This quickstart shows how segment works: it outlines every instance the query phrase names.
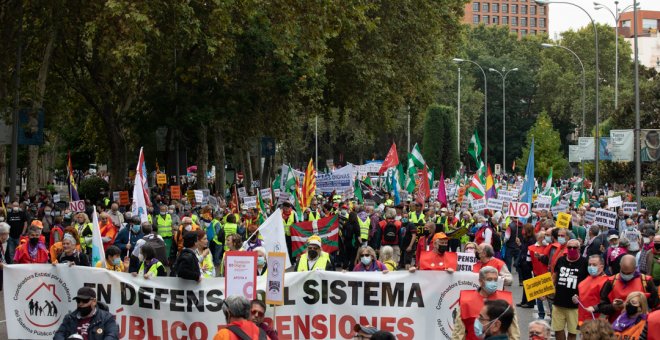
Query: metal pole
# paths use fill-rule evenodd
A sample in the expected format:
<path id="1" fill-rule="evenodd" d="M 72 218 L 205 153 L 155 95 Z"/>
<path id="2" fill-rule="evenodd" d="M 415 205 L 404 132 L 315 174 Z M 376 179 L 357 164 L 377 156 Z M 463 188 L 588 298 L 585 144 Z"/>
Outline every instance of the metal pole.
<path id="1" fill-rule="evenodd" d="M 316 115 L 315 120 L 315 169 L 319 170 L 318 169 L 318 115 Z"/>
<path id="2" fill-rule="evenodd" d="M 408 112 L 407 117 L 407 148 L 409 154 L 411 150 L 410 147 L 410 107 L 408 104 L 407 108 Z"/>
<path id="3" fill-rule="evenodd" d="M 459 160 L 460 158 L 460 128 L 461 106 L 461 70 L 459 66 L 458 71 L 458 92 L 457 103 L 458 113 L 457 134 L 457 152 L 459 156 Z"/>
<path id="4" fill-rule="evenodd" d="M 22 44 L 23 22 L 23 7 L 22 2 L 19 2 L 19 9 L 18 38 L 17 36 L 18 46 L 16 56 L 15 84 L 16 88 L 15 99 L 15 106 L 12 119 L 12 141 L 10 167 L 10 181 L 9 196 L 12 202 L 13 201 L 17 200 L 16 186 L 17 178 L 18 139 L 19 108 L 20 102 L 20 87 L 21 81 L 20 77 L 22 60 Z"/>
<path id="5" fill-rule="evenodd" d="M 485 115 L 484 120 L 484 126 L 485 150 L 484 148 L 485 154 L 485 161 L 487 167 L 488 165 L 488 144 L 487 125 L 488 127 L 487 118 L 487 80 L 486 75 L 484 70 L 480 67 L 484 76 L 484 111 Z"/>
<path id="6" fill-rule="evenodd" d="M 506 116 L 505 93 L 506 95 L 505 88 L 505 81 L 507 73 L 502 78 L 503 103 L 503 162 L 502 169 L 503 167 L 503 172 L 506 173 Z"/>
<path id="7" fill-rule="evenodd" d="M 635 91 L 635 163 L 636 193 L 636 200 L 638 209 L 641 208 L 641 148 L 640 134 L 641 130 L 640 121 L 640 113 L 639 109 L 640 104 L 639 93 L 639 73 L 638 69 L 639 65 L 638 44 L 638 34 L 637 11 L 637 3 L 633 2 L 634 30 L 634 51 L 635 73 L 634 83 Z"/>
<path id="8" fill-rule="evenodd" d="M 616 12 L 615 21 L 615 109 L 619 108 L 618 107 L 618 64 L 619 60 L 618 51 L 618 36 L 619 38 L 618 30 L 619 14 L 618 5 L 619 1 L 614 1 L 615 5 L 615 14 Z M 637 1 L 639 0 L 635 0 L 633 1 Z"/>

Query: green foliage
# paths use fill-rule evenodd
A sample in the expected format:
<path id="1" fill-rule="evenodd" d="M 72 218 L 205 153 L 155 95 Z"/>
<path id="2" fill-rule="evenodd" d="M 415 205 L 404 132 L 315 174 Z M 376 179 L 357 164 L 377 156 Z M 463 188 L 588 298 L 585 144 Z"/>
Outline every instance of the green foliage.
<path id="1" fill-rule="evenodd" d="M 558 132 L 554 129 L 549 116 L 543 111 L 538 117 L 536 122 L 528 132 L 526 139 L 526 147 L 524 148 L 522 157 L 516 160 L 517 165 L 523 172 L 526 166 L 533 137 L 535 143 L 534 147 L 535 177 L 547 178 L 551 167 L 555 173 L 562 173 L 568 166 L 568 161 L 564 156 L 560 149 L 560 137 Z"/>
<path id="2" fill-rule="evenodd" d="M 653 215 L 657 212 L 660 211 L 660 197 L 642 197 L 641 200 L 642 207 L 646 209 Z"/>
<path id="3" fill-rule="evenodd" d="M 81 181 L 78 186 L 78 192 L 81 199 L 89 199 L 93 204 L 102 198 L 99 192 L 103 191 L 108 192 L 109 188 L 109 184 L 104 180 L 100 177 L 92 176 Z"/>
<path id="4" fill-rule="evenodd" d="M 453 109 L 451 107 L 436 105 L 432 105 L 427 109 L 424 125 L 424 134 L 422 146 L 422 151 L 425 160 L 430 168 L 439 171 L 444 171 L 445 174 L 454 174 L 458 164 L 456 126 Z"/>

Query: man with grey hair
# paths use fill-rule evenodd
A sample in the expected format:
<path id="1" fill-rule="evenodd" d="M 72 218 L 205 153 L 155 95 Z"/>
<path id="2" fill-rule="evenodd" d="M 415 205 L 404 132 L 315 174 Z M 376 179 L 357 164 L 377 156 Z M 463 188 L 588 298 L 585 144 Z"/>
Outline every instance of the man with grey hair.
<path id="1" fill-rule="evenodd" d="M 265 334 L 267 333 L 250 320 L 251 304 L 249 300 L 242 296 L 228 296 L 223 303 L 222 310 L 226 320 L 227 327 L 220 330 L 216 334 L 214 339 L 231 339 L 235 338 L 242 339 L 261 339 L 259 340 L 271 339 Z"/>
<path id="2" fill-rule="evenodd" d="M 478 321 L 479 314 L 484 305 L 484 302 L 490 300 L 503 300 L 513 307 L 511 291 L 498 290 L 498 270 L 490 266 L 485 266 L 479 270 L 479 281 L 480 287 L 475 290 L 463 290 L 460 292 L 459 305 L 454 322 L 454 330 L 451 337 L 452 340 L 472 339 L 476 338 L 474 331 L 474 323 Z M 516 340 L 520 340 L 520 331 L 515 311 L 513 321 L 507 333 L 509 339 Z"/>
<path id="3" fill-rule="evenodd" d="M 494 257 L 494 251 L 493 247 L 489 244 L 482 244 L 477 247 L 475 254 L 477 261 L 473 267 L 473 272 L 480 272 L 481 269 L 487 266 L 493 267 L 498 271 L 498 275 L 502 277 L 504 281 L 504 285 L 510 286 L 512 283 L 512 275 L 503 261 L 498 259 Z"/>
<path id="4" fill-rule="evenodd" d="M 551 327 L 546 321 L 542 320 L 535 320 L 530 322 L 528 328 L 528 339 L 533 340 L 547 340 L 551 339 Z"/>
<path id="5" fill-rule="evenodd" d="M 629 218 L 625 220 L 625 227 L 620 229 L 620 239 L 627 239 L 630 244 L 629 244 L 627 253 L 634 256 L 638 253 L 642 246 L 642 236 L 640 231 L 637 227 L 632 219 Z"/>
<path id="6" fill-rule="evenodd" d="M 3 271 L 2 269 L 5 264 L 12 264 L 16 246 L 14 240 L 9 237 L 10 230 L 10 226 L 4 222 L 0 222 L 0 291 L 2 290 L 3 282 Z"/>

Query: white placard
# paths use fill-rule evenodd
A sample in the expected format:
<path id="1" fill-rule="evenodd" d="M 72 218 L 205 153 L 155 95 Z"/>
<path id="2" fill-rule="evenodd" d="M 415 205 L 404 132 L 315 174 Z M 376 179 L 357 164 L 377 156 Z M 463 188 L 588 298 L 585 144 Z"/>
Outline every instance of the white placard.
<path id="1" fill-rule="evenodd" d="M 609 197 L 608 200 L 608 208 L 621 207 L 622 205 L 622 203 L 621 196 L 617 196 L 613 197 Z"/>
<path id="2" fill-rule="evenodd" d="M 550 210 L 551 206 L 551 199 L 553 199 L 549 196 L 542 195 L 538 195 L 535 204 L 535 208 L 538 210 Z"/>
<path id="3" fill-rule="evenodd" d="M 247 196 L 247 192 L 245 187 L 242 187 L 238 188 L 238 190 L 239 198 L 243 198 L 243 197 Z"/>
<path id="4" fill-rule="evenodd" d="M 285 284 L 284 279 L 284 275 L 286 268 L 286 253 L 282 252 L 269 252 L 268 255 L 267 265 L 266 296 L 266 303 L 274 305 L 284 305 L 284 290 Z"/>
<path id="5" fill-rule="evenodd" d="M 516 190 L 500 190 L 498 193 L 498 198 L 505 202 L 517 201 L 518 191 Z"/>
<path id="6" fill-rule="evenodd" d="M 54 194 L 53 197 L 53 202 L 55 202 L 56 203 L 61 201 L 61 197 L 59 193 L 58 194 Z"/>
<path id="7" fill-rule="evenodd" d="M 488 200 L 487 205 L 487 209 L 497 211 L 501 211 L 503 206 L 503 200 L 501 199 L 496 199 L 492 198 Z"/>
<path id="8" fill-rule="evenodd" d="M 476 257 L 474 253 L 471 253 L 457 252 L 457 270 L 460 271 L 467 271 L 471 272 L 472 270 L 474 265 L 477 261 Z"/>
<path id="9" fill-rule="evenodd" d="M 201 204 L 204 200 L 204 195 L 202 190 L 194 190 L 195 201 L 199 204 Z"/>
<path id="10" fill-rule="evenodd" d="M 269 189 L 261 189 L 260 192 L 260 196 L 261 194 L 262 199 L 271 199 L 272 201 L 272 197 L 271 190 Z"/>
<path id="11" fill-rule="evenodd" d="M 507 212 L 508 216 L 513 217 L 525 218 L 530 216 L 531 212 L 531 206 L 529 203 L 523 202 L 510 202 L 508 206 L 508 208 Z"/>
<path id="12" fill-rule="evenodd" d="M 577 191 L 573 191 L 571 194 L 572 201 L 577 201 L 579 199 L 581 192 Z"/>
<path id="13" fill-rule="evenodd" d="M 115 192 L 112 193 L 113 197 L 112 201 L 115 202 L 119 202 L 120 200 L 120 192 L 115 191 Z"/>
<path id="14" fill-rule="evenodd" d="M 259 188 L 261 187 L 261 183 L 260 180 L 253 180 L 251 184 L 251 187 L 254 188 Z"/>
<path id="15" fill-rule="evenodd" d="M 474 199 L 471 204 L 474 211 L 482 211 L 486 209 L 487 208 L 487 204 L 485 200 L 486 199 Z"/>
<path id="16" fill-rule="evenodd" d="M 593 223 L 595 219 L 596 213 L 597 212 L 590 211 L 586 211 L 585 214 L 585 222 L 589 224 Z"/>
<path id="17" fill-rule="evenodd" d="M 273 194 L 276 199 L 278 199 L 280 195 L 281 191 L 280 189 L 273 189 Z"/>
<path id="18" fill-rule="evenodd" d="M 622 206 L 624 214 L 629 216 L 638 211 L 636 202 L 624 202 Z"/>
<path id="19" fill-rule="evenodd" d="M 596 211 L 594 220 L 594 224 L 602 226 L 606 226 L 610 228 L 616 228 L 616 223 L 617 213 L 609 210 L 599 208 Z"/>
<path id="20" fill-rule="evenodd" d="M 84 200 L 77 200 L 79 201 L 74 201 L 70 202 L 69 207 L 71 211 L 76 212 L 85 212 L 85 204 Z"/>
<path id="21" fill-rule="evenodd" d="M 243 197 L 243 201 L 245 208 L 256 208 L 257 206 L 257 197 L 255 196 L 245 196 L 247 197 Z"/>
<path id="22" fill-rule="evenodd" d="M 230 296 L 234 295 L 243 296 L 251 301 L 256 297 L 256 286 L 257 252 L 235 251 L 226 252 L 225 261 L 225 292 L 226 296 Z"/>
<path id="23" fill-rule="evenodd" d="M 280 192 L 277 203 L 278 206 L 284 203 L 284 202 L 288 202 L 292 203 L 291 200 L 291 196 L 289 193 L 285 192 Z"/>

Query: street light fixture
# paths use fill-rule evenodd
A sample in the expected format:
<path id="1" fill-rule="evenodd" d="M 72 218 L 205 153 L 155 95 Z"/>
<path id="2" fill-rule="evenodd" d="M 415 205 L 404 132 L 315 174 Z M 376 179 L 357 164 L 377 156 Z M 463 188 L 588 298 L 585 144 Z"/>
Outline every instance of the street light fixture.
<path id="1" fill-rule="evenodd" d="M 493 68 L 489 68 L 489 71 L 499 74 L 502 79 L 502 87 L 503 95 L 502 100 L 503 106 L 502 111 L 503 109 L 503 162 L 502 160 L 504 174 L 506 171 L 507 164 L 506 161 L 506 105 L 505 107 L 506 101 L 505 82 L 506 78 L 510 72 L 518 71 L 518 68 L 513 68 L 508 71 L 504 68 L 502 69 L 502 73 Z"/>
<path id="2" fill-rule="evenodd" d="M 599 126 L 600 121 L 599 100 L 599 48 L 597 27 L 593 18 L 586 9 L 574 3 L 562 1 L 534 0 L 539 5 L 546 5 L 554 3 L 559 4 L 567 4 L 578 8 L 584 12 L 588 16 L 591 21 L 594 32 L 595 54 L 595 111 L 596 115 L 595 136 L 595 181 L 593 189 L 596 195 L 598 195 L 599 185 L 599 159 L 600 161 L 599 152 L 600 148 L 599 133 L 600 135 Z"/>
<path id="3" fill-rule="evenodd" d="M 484 79 L 484 133 L 485 147 L 484 146 L 485 153 L 484 158 L 487 165 L 488 163 L 488 143 L 487 126 L 488 128 L 487 121 L 487 77 L 485 72 L 483 68 L 477 63 L 473 61 L 465 59 L 457 58 L 453 58 L 452 61 L 459 63 L 464 62 L 468 62 L 473 64 L 477 66 L 481 71 L 483 75 Z"/>

